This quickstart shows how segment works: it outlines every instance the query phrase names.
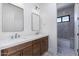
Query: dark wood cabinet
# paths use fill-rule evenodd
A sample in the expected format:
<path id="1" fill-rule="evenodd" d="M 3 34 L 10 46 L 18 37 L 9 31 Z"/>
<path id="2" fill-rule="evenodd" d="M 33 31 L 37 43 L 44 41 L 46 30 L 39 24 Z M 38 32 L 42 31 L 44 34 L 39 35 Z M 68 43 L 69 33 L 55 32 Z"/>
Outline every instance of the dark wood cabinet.
<path id="1" fill-rule="evenodd" d="M 25 48 L 24 47 L 22 55 L 25 56 L 32 56 L 32 46 L 29 46 Z"/>
<path id="2" fill-rule="evenodd" d="M 21 51 L 19 51 L 9 54 L 6 55 L 10 56 L 21 56 Z"/>
<path id="3" fill-rule="evenodd" d="M 21 56 L 22 51 L 21 51 L 17 50 L 19 51 L 15 50 L 16 51 L 12 50 L 14 51 L 10 51 L 7 49 L 3 49 L 5 50 L 1 50 L 1 56 Z"/>
<path id="4" fill-rule="evenodd" d="M 40 56 L 40 39 L 36 40 L 34 40 L 32 44 L 34 45 L 32 46 L 33 48 L 33 56 Z"/>
<path id="5" fill-rule="evenodd" d="M 45 54 L 43 53 L 47 51 L 48 51 L 48 37 L 43 37 L 41 40 L 41 55 Z"/>
<path id="6" fill-rule="evenodd" d="M 32 41 L 21 44 L 8 48 L 1 50 L 1 55 L 4 56 L 38 56 L 43 55 L 47 50 L 48 52 L 48 36 L 44 37 L 43 37 Z"/>

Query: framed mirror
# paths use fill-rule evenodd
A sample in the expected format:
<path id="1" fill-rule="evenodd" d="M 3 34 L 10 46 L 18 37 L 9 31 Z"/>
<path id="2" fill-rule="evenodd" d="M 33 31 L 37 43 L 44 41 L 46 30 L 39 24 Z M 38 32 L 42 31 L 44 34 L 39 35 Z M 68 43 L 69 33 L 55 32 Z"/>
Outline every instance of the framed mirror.
<path id="1" fill-rule="evenodd" d="M 32 14 L 32 31 L 40 31 L 40 15 L 33 13 Z"/>
<path id="2" fill-rule="evenodd" d="M 21 8 L 12 4 L 8 3 L 3 3 L 2 6 L 2 32 L 19 32 L 24 31 L 24 12 L 23 8 Z"/>

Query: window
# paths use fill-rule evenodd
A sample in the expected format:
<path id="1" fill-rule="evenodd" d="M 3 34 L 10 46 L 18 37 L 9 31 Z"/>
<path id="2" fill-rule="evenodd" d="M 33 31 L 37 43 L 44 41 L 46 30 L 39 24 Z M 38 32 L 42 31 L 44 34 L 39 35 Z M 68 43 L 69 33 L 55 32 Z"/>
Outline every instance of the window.
<path id="1" fill-rule="evenodd" d="M 62 22 L 70 21 L 69 20 L 69 16 L 66 16 L 62 17 Z"/>
<path id="2" fill-rule="evenodd" d="M 69 22 L 70 20 L 70 15 L 65 15 L 67 16 L 63 16 L 57 17 L 57 22 Z"/>
<path id="3" fill-rule="evenodd" d="M 58 17 L 57 20 L 57 22 L 61 22 L 61 17 Z"/>

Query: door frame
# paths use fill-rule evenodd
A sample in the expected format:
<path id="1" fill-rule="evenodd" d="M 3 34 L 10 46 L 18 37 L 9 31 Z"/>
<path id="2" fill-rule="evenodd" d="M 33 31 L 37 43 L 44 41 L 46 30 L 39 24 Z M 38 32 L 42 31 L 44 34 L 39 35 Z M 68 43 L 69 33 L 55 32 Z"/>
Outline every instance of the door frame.
<path id="1" fill-rule="evenodd" d="M 75 3 L 74 8 L 74 45 L 75 55 L 78 56 L 78 51 L 77 53 L 78 45 L 78 34 L 77 36 L 78 32 L 78 19 L 79 15 L 78 17 L 79 13 L 79 4 L 77 3 Z"/>

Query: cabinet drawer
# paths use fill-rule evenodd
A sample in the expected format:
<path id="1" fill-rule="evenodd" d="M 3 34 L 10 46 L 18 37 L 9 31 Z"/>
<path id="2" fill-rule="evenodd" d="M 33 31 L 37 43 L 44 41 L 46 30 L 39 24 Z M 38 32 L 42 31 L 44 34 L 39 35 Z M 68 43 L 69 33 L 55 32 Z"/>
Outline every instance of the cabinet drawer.
<path id="1" fill-rule="evenodd" d="M 40 39 L 39 39 L 32 41 L 32 44 L 35 44 L 40 43 Z"/>

